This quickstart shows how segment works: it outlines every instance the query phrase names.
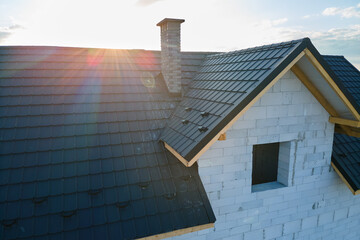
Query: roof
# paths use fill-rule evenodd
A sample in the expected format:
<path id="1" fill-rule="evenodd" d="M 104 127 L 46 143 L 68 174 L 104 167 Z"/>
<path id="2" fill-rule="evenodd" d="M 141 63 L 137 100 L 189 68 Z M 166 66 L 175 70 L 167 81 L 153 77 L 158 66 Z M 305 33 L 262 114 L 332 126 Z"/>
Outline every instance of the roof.
<path id="1" fill-rule="evenodd" d="M 347 183 L 354 194 L 360 194 L 360 139 L 355 137 L 348 136 L 343 134 L 335 133 L 334 138 L 333 150 L 332 157 L 332 163 L 335 167 L 337 171 L 339 171 L 340 175 Z"/>
<path id="2" fill-rule="evenodd" d="M 334 141 L 332 159 L 333 164 L 337 169 L 341 175 L 349 185 L 353 193 L 359 192 L 360 188 L 360 138 L 353 137 L 342 134 L 336 133 L 334 137 Z M 343 84 L 351 94 L 358 104 L 360 104 L 360 71 L 357 69 L 348 61 L 342 56 L 323 56 L 325 60 Z"/>
<path id="3" fill-rule="evenodd" d="M 198 174 L 197 166 L 187 168 L 165 150 L 158 140 L 162 128 L 179 100 L 168 95 L 165 84 L 159 75 L 160 69 L 160 53 L 156 51 L 95 49 L 51 47 L 0 47 L 0 239 L 27 239 L 44 236 L 55 238 L 98 239 L 133 239 L 214 222 L 215 218 Z M 182 65 L 184 85 L 191 78 L 206 53 L 183 53 Z"/>
<path id="4" fill-rule="evenodd" d="M 354 99 L 360 106 L 360 71 L 356 68 L 348 61 L 346 60 L 344 56 L 337 56 L 323 55 L 324 60 L 325 60 L 330 67 L 331 69 Z"/>
<path id="5" fill-rule="evenodd" d="M 299 60 L 303 51 L 308 50 L 326 69 L 347 98 L 349 98 L 356 109 L 360 109 L 356 102 L 346 90 L 336 76 L 327 65 L 308 38 L 298 40 L 246 49 L 238 51 L 207 56 L 200 69 L 189 86 L 189 88 L 182 100 L 175 110 L 161 136 L 161 140 L 165 143 L 165 146 L 187 166 L 191 166 L 197 159 L 205 147 L 209 146 L 220 132 L 224 130 L 232 120 L 243 110 L 285 69 Z"/>

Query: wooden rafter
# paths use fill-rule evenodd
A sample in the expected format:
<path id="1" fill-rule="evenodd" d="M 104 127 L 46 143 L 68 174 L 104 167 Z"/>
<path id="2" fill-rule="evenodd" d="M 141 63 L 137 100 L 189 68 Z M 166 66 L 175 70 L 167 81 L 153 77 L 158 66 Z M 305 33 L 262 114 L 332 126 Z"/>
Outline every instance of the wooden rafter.
<path id="1" fill-rule="evenodd" d="M 331 117 L 333 116 L 329 117 L 329 122 L 342 125 L 358 128 L 360 127 L 360 121 L 356 121 L 342 118 L 338 117 Z"/>
<path id="2" fill-rule="evenodd" d="M 189 233 L 206 229 L 215 227 L 214 226 L 214 223 L 208 223 L 210 224 L 206 224 L 198 226 L 187 228 L 177 230 L 170 232 L 165 233 L 151 236 L 143 238 L 138 239 L 140 240 L 155 240 L 167 238 L 182 235 L 188 233 Z"/>
<path id="3" fill-rule="evenodd" d="M 334 163 L 331 163 L 331 165 L 334 169 L 337 174 L 338 174 L 341 179 L 351 191 L 354 195 L 358 195 L 360 194 L 360 190 L 355 190 L 353 189 L 345 178 L 335 165 Z"/>
<path id="4" fill-rule="evenodd" d="M 304 72 L 296 65 L 294 65 L 291 69 L 292 71 L 297 77 L 305 86 L 330 115 L 329 122 L 331 122 L 330 119 L 340 119 L 340 115 L 338 113 L 322 94 L 315 86 L 310 80 Z M 348 125 L 344 124 L 339 124 L 339 126 L 345 134 L 352 136 L 352 131 Z"/>
<path id="5" fill-rule="evenodd" d="M 226 133 L 224 133 L 220 135 L 218 139 L 219 141 L 223 141 L 226 140 Z"/>
<path id="6" fill-rule="evenodd" d="M 311 52 L 310 50 L 306 49 L 305 50 L 305 54 L 308 59 L 319 72 L 322 76 L 328 83 L 335 92 L 349 109 L 356 120 L 360 121 L 360 116 L 356 109 L 355 108 L 350 102 L 347 98 L 334 81 L 315 57 Z"/>

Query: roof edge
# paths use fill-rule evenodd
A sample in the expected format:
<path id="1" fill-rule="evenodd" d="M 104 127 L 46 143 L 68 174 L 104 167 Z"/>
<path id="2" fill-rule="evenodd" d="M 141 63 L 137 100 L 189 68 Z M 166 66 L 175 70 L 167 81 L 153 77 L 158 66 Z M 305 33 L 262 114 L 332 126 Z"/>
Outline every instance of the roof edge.
<path id="1" fill-rule="evenodd" d="M 360 193 L 360 189 L 357 188 L 355 184 L 349 177 L 342 173 L 345 172 L 342 167 L 341 167 L 339 163 L 338 164 L 336 160 L 333 156 L 332 158 L 333 158 L 331 162 L 331 166 L 333 167 L 335 171 L 350 190 L 353 194 L 354 195 L 359 195 Z"/>
<path id="2" fill-rule="evenodd" d="M 283 74 L 291 68 L 301 57 L 305 55 L 304 49 L 306 48 L 307 44 L 307 40 L 310 41 L 308 38 L 302 40 L 288 56 L 283 59 L 267 77 L 243 100 L 213 129 L 209 133 L 209 134 L 200 141 L 195 148 L 190 151 L 184 158 L 190 162 L 195 161 L 200 157 L 200 155 L 210 147 L 209 144 L 212 145 L 217 139 L 217 135 L 224 133 L 227 129 L 231 127 L 234 122 L 245 112 L 274 84 L 281 78 Z M 271 84 L 269 83 L 274 82 Z"/>
<path id="3" fill-rule="evenodd" d="M 310 61 L 311 61 L 314 66 L 327 81 L 327 76 L 325 75 L 324 77 L 324 71 L 334 82 L 339 89 L 344 95 L 345 97 L 349 102 L 344 104 L 346 105 L 350 104 L 350 107 L 353 107 L 356 112 L 357 112 L 357 116 L 353 116 L 359 120 L 360 120 L 360 107 L 356 102 L 352 95 L 350 94 L 341 81 L 333 71 L 329 65 L 311 42 L 307 37 L 308 44 L 307 42 L 307 48 L 306 55 Z M 314 62 L 315 58 L 318 63 Z M 333 85 L 330 86 L 333 87 Z"/>
<path id="4" fill-rule="evenodd" d="M 159 234 L 151 236 L 140 238 L 137 239 L 139 240 L 155 240 L 167 238 L 171 237 L 178 236 L 185 234 L 202 230 L 212 228 L 214 227 L 214 223 L 207 223 L 209 224 L 205 224 L 187 228 L 180 229 L 169 232 Z"/>

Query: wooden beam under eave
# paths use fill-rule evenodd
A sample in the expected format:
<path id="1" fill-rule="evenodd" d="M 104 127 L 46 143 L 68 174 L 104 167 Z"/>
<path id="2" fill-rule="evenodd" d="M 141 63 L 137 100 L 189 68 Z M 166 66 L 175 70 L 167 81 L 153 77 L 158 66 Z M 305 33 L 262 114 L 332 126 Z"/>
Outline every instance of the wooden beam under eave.
<path id="1" fill-rule="evenodd" d="M 330 86 L 340 98 L 350 111 L 355 118 L 355 119 L 360 121 L 360 115 L 355 108 L 347 98 L 334 81 L 315 57 L 311 52 L 310 50 L 306 49 L 304 51 L 307 58 L 313 65 L 318 71 L 321 75 L 328 83 Z"/>
<path id="2" fill-rule="evenodd" d="M 343 175 L 342 174 L 338 169 L 332 161 L 331 164 L 331 165 L 334 169 L 337 174 L 338 174 L 342 181 L 343 181 L 353 194 L 353 195 L 357 195 L 360 194 L 360 191 L 359 190 L 355 191 L 350 185 Z"/>
<path id="3" fill-rule="evenodd" d="M 220 135 L 218 139 L 219 141 L 223 141 L 226 140 L 226 133 L 224 133 Z"/>
<path id="4" fill-rule="evenodd" d="M 322 94 L 315 86 L 310 80 L 305 73 L 301 70 L 299 66 L 295 65 L 291 68 L 292 71 L 297 77 L 305 86 L 312 94 L 324 108 L 330 115 L 332 117 L 339 118 L 339 114 L 338 113 Z M 352 132 L 349 126 L 339 124 L 341 125 L 337 125 L 339 126 L 344 134 L 351 136 Z"/>
<path id="5" fill-rule="evenodd" d="M 306 87 L 318 101 L 325 109 L 328 113 L 332 116 L 338 117 L 339 115 L 337 112 L 322 94 L 315 86 L 310 80 L 305 73 L 301 70 L 299 66 L 295 65 L 291 68 L 292 71 L 297 77 Z"/>
<path id="6" fill-rule="evenodd" d="M 360 127 L 360 121 L 356 121 L 342 118 L 338 117 L 334 117 L 330 116 L 329 118 L 329 122 L 337 124 L 342 125 L 358 128 Z"/>
<path id="7" fill-rule="evenodd" d="M 214 226 L 214 223 L 208 223 L 210 224 L 206 224 L 188 228 L 176 230 L 171 232 L 164 233 L 151 236 L 138 239 L 139 240 L 155 240 L 167 238 L 181 235 L 189 233 L 206 229 L 215 227 Z"/>
<path id="8" fill-rule="evenodd" d="M 188 164 L 190 163 L 178 153 L 178 152 L 165 142 L 164 141 L 164 145 L 166 149 L 167 149 L 177 158 L 187 167 L 188 167 L 192 166 Z"/>

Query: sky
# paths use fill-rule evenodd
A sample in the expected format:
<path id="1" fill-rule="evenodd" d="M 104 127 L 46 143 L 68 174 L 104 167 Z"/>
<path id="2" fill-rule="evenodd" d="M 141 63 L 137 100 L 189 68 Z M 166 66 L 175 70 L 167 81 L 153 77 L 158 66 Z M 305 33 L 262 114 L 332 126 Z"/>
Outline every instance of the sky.
<path id="1" fill-rule="evenodd" d="M 300 1 L 282 0 L 131 0 L 103 0 L 99 1 L 87 0 L 0 0 L 0 45 L 36 45 L 136 49 L 143 49 L 156 50 L 160 49 L 160 31 L 156 24 L 165 17 L 186 19 L 182 26 L 182 51 L 230 51 L 267 44 L 309 37 L 321 54 L 343 55 L 360 70 L 360 0 L 304 0 Z"/>

